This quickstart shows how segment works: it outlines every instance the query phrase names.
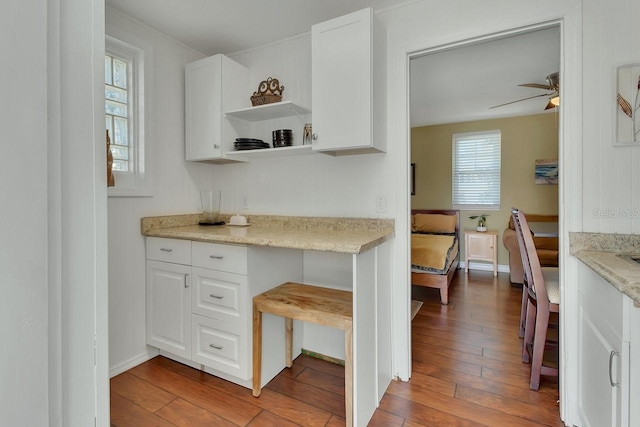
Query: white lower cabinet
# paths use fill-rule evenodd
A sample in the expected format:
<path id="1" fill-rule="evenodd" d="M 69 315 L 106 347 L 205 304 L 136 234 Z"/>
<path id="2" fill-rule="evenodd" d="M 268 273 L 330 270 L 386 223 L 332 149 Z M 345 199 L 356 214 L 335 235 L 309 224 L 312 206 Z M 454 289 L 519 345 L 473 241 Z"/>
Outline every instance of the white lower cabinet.
<path id="1" fill-rule="evenodd" d="M 251 364 L 252 336 L 252 300 L 254 296 L 287 281 L 302 281 L 302 252 L 288 249 L 251 247 L 147 237 L 147 344 L 165 351 L 164 355 L 196 367 L 200 364 L 208 372 L 250 388 L 252 368 Z M 281 319 L 267 318 L 264 322 L 265 334 L 272 337 L 264 348 L 263 381 L 267 381 L 277 374 L 280 359 L 284 360 L 284 323 Z M 157 261 L 168 257 L 182 261 L 187 260 L 188 265 Z"/>
<path id="2" fill-rule="evenodd" d="M 579 273 L 579 302 L 578 306 L 579 326 L 579 413 L 583 427 L 628 426 L 639 425 L 640 420 L 633 421 L 630 416 L 634 411 L 630 409 L 631 369 L 639 369 L 640 357 L 636 354 L 632 361 L 631 345 L 639 346 L 638 340 L 632 342 L 631 336 L 638 333 L 638 309 L 634 307 L 631 299 L 623 294 L 586 266 L 581 266 Z"/>
<path id="3" fill-rule="evenodd" d="M 147 309 L 146 313 L 147 331 L 147 344 L 173 353 L 182 357 L 191 357 L 191 300 L 190 277 L 191 267 L 184 265 L 148 260 L 147 265 Z"/>

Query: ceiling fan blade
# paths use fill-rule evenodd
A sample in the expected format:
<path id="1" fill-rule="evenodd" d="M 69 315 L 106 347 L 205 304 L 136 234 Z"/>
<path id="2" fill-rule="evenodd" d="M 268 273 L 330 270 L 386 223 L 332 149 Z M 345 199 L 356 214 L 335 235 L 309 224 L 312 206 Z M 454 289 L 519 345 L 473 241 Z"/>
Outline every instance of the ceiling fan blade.
<path id="1" fill-rule="evenodd" d="M 517 86 L 526 87 L 535 88 L 547 90 L 553 90 L 554 88 L 548 85 L 533 83 L 529 83 L 525 84 L 520 84 Z"/>
<path id="2" fill-rule="evenodd" d="M 552 95 L 548 93 L 545 94 L 541 94 L 525 98 L 509 102 L 503 104 L 497 105 L 488 108 L 491 109 L 496 108 L 504 106 L 534 98 Z"/>

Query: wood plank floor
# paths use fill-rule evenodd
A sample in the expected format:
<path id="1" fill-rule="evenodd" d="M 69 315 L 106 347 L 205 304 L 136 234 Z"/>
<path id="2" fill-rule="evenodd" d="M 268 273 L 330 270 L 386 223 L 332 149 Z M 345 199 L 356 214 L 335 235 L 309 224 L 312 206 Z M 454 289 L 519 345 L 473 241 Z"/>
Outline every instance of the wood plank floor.
<path id="1" fill-rule="evenodd" d="M 413 287 L 413 298 L 425 302 L 412 323 L 413 351 L 413 375 L 409 382 L 392 381 L 369 426 L 562 426 L 558 411 L 558 382 L 543 378 L 539 392 L 529 390 L 529 367 L 520 361 L 521 341 L 517 335 L 521 290 L 510 286 L 506 274 L 495 278 L 488 272 L 471 271 L 467 279 L 459 269 L 450 290 L 450 306 L 440 306 L 437 289 Z M 299 356 L 290 370 L 286 369 L 267 385 L 260 398 L 254 398 L 249 390 L 162 357 L 157 357 L 113 378 L 111 382 L 111 424 L 116 427 L 141 426 L 344 426 L 344 371 L 342 367 L 306 356 Z"/>

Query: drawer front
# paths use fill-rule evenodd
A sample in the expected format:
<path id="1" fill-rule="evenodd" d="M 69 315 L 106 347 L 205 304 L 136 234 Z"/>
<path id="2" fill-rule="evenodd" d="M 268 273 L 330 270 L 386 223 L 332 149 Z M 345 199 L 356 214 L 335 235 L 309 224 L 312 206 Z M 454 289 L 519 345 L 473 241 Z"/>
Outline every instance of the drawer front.
<path id="1" fill-rule="evenodd" d="M 192 265 L 194 266 L 240 274 L 247 274 L 247 248 L 243 246 L 239 246 L 198 242 L 192 242 Z"/>
<path id="2" fill-rule="evenodd" d="M 192 267 L 192 313 L 239 325 L 246 325 L 248 321 L 247 282 L 247 276 L 219 271 Z"/>
<path id="3" fill-rule="evenodd" d="M 191 241 L 185 240 L 150 237 L 146 237 L 146 255 L 147 259 L 187 265 L 191 265 Z"/>
<path id="4" fill-rule="evenodd" d="M 249 344 L 248 346 L 249 332 L 247 327 L 231 324 L 193 314 L 192 319 L 192 360 L 196 362 L 245 380 L 250 379 L 248 362 Z"/>

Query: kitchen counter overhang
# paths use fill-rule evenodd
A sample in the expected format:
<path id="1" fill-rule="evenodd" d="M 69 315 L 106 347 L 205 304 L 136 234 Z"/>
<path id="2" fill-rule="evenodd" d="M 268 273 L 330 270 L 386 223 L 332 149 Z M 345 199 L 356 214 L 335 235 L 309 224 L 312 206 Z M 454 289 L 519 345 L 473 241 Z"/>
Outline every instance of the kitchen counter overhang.
<path id="1" fill-rule="evenodd" d="M 593 270 L 621 292 L 631 298 L 636 306 L 640 306 L 640 265 L 629 259 L 626 254 L 640 254 L 640 235 L 630 235 L 595 233 L 570 233 L 570 240 L 571 254 Z"/>
<path id="2" fill-rule="evenodd" d="M 180 239 L 205 242 L 272 247 L 353 254 L 360 254 L 394 237 L 394 219 L 389 219 L 275 216 L 259 215 L 247 215 L 250 226 L 201 226 L 197 224 L 202 218 L 200 214 L 188 214 L 166 216 L 146 217 L 141 219 L 141 231 L 144 236 Z M 229 215 L 221 215 L 220 219 L 228 223 Z"/>

